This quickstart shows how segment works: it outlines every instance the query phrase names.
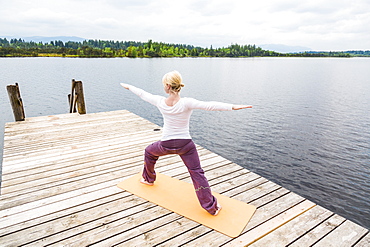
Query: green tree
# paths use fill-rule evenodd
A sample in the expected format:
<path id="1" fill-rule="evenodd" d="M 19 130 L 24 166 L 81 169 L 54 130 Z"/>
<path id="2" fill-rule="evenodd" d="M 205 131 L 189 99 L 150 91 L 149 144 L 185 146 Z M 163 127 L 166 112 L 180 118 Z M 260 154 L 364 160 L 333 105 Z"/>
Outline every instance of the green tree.
<path id="1" fill-rule="evenodd" d="M 137 52 L 136 47 L 132 46 L 130 46 L 129 48 L 128 46 L 127 57 L 131 57 L 133 58 L 137 57 Z"/>

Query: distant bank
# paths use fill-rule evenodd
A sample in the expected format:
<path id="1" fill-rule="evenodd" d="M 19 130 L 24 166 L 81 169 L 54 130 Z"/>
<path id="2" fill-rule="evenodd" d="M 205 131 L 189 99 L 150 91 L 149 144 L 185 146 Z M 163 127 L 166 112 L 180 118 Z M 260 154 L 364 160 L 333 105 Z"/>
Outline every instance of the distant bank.
<path id="1" fill-rule="evenodd" d="M 151 39 L 146 42 L 126 41 L 90 40 L 74 41 L 66 41 L 67 37 L 61 35 L 59 40 L 51 40 L 46 42 L 13 38 L 12 39 L 0 38 L 0 57 L 94 57 L 127 57 L 134 58 L 138 57 L 142 58 L 145 57 L 149 58 L 156 57 L 342 57 L 365 56 L 370 56 L 370 51 L 358 51 L 328 52 L 310 51 L 291 53 L 282 53 L 264 49 L 255 45 L 248 44 L 246 45 L 232 44 L 227 47 L 217 48 L 210 47 L 210 48 L 197 47 L 192 45 L 182 44 L 172 44 L 160 42 L 153 42 Z M 79 37 L 70 37 L 68 38 L 76 40 Z"/>

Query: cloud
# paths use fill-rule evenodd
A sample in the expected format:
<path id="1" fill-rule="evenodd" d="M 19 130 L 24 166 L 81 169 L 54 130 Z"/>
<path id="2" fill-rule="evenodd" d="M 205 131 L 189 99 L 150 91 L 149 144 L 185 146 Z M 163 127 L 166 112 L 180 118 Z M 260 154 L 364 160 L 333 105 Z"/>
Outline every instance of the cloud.
<path id="1" fill-rule="evenodd" d="M 112 29 L 116 28 L 122 24 L 117 20 L 114 18 L 98 18 L 92 22 L 93 26 L 101 28 L 105 28 Z"/>
<path id="2" fill-rule="evenodd" d="M 149 6 L 154 1 L 148 0 L 107 0 L 102 2 L 105 2 L 103 3 L 109 5 L 115 8 L 132 7 L 138 7 Z"/>
<path id="3" fill-rule="evenodd" d="M 325 15 L 330 14 L 346 7 L 348 7 L 348 1 L 344 0 L 320 0 L 302 1 L 286 0 L 282 0 L 268 6 L 269 12 L 273 12 L 296 13 L 301 14 L 308 13 L 312 13 L 316 15 Z"/>
<path id="4" fill-rule="evenodd" d="M 71 17 L 68 13 L 64 12 L 61 12 L 50 9 L 42 8 L 31 8 L 20 13 L 20 15 L 15 20 L 19 23 L 24 23 L 28 25 L 43 25 L 52 26 L 59 25 L 63 26 L 63 25 L 69 17 Z"/>
<path id="5" fill-rule="evenodd" d="M 78 0 L 51 1 L 43 0 L 28 1 L 15 0 L 11 1 L 3 1 L 0 11 L 0 34 L 21 36 L 57 36 L 68 35 L 96 39 L 125 40 L 145 41 L 149 39 L 171 43 L 184 43 L 203 46 L 226 46 L 232 43 L 249 44 L 280 44 L 305 46 L 315 49 L 359 49 L 369 49 L 370 45 L 368 28 L 370 24 L 370 4 L 360 0 L 313 0 L 304 2 L 292 0 L 269 0 L 248 2 L 243 0 L 185 0 L 181 1 L 161 0 Z"/>
<path id="6" fill-rule="evenodd" d="M 187 8 L 192 10 L 193 11 L 198 13 L 202 16 L 223 16 L 232 14 L 233 11 L 235 7 L 235 1 L 225 1 L 215 0 L 211 1 L 207 0 L 199 0 L 197 1 L 193 1 L 187 2 Z"/>

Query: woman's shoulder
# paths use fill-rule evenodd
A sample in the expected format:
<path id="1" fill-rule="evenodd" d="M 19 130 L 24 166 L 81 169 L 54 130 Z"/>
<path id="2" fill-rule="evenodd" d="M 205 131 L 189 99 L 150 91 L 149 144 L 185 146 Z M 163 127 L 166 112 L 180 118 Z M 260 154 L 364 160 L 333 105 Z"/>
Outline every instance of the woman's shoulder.
<path id="1" fill-rule="evenodd" d="M 191 97 L 185 97 L 181 98 L 183 101 L 183 103 L 182 103 L 186 108 L 191 109 L 196 108 L 196 104 L 197 106 L 199 103 L 199 101 L 198 100 Z"/>
<path id="2" fill-rule="evenodd" d="M 197 100 L 191 97 L 182 97 L 181 99 L 185 102 L 190 102 L 197 101 Z"/>

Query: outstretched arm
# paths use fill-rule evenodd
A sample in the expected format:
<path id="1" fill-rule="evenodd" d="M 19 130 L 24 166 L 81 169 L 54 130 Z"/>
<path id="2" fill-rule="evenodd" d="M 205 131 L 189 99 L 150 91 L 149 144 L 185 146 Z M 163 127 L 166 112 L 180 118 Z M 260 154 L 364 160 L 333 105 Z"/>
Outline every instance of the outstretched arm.
<path id="1" fill-rule="evenodd" d="M 225 111 L 230 110 L 228 111 L 234 110 L 238 110 L 248 108 L 252 108 L 252 106 L 250 105 L 234 105 L 226 103 L 211 101 L 206 101 L 208 102 L 202 101 L 201 101 L 191 98 L 186 98 L 187 100 L 187 106 L 191 109 L 201 109 L 211 111 Z"/>
<path id="2" fill-rule="evenodd" d="M 128 90 L 129 90 L 138 96 L 145 101 L 146 101 L 156 106 L 158 103 L 161 97 L 161 96 L 151 94 L 141 89 L 131 85 L 123 83 L 120 83 L 121 86 Z"/>
<path id="3" fill-rule="evenodd" d="M 252 106 L 250 105 L 233 105 L 232 108 L 234 110 L 239 110 L 248 108 L 252 108 Z"/>

